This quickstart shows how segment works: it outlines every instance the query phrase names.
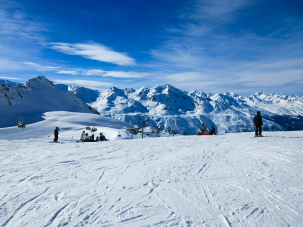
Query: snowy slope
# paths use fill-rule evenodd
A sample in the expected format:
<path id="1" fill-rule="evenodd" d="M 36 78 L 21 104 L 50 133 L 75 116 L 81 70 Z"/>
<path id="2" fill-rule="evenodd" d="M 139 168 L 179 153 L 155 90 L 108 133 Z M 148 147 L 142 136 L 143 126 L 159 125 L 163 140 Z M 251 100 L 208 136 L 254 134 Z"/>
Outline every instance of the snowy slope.
<path id="1" fill-rule="evenodd" d="M 24 86 L 12 87 L 4 84 L 0 84 L 0 115 L 6 115 L 1 117 L 0 127 L 5 127 L 15 125 L 17 121 L 16 117 L 11 116 L 24 116 L 26 123 L 36 122 L 43 119 L 42 117 L 43 113 L 50 111 L 67 111 L 99 114 L 99 113 L 73 94 L 71 92 L 59 90 L 54 84 L 42 76 L 29 80 Z"/>
<path id="2" fill-rule="evenodd" d="M 118 139 L 117 137 L 119 133 L 125 138 L 129 136 L 124 129 L 132 126 L 128 124 L 117 120 L 116 119 L 104 117 L 96 114 L 86 113 L 79 113 L 63 111 L 53 111 L 44 113 L 41 121 L 32 124 L 28 124 L 24 129 L 19 129 L 15 126 L 7 128 L 0 128 L 1 139 L 33 139 L 42 138 L 47 141 L 51 141 L 54 137 L 54 127 L 60 127 L 59 137 L 59 141 L 74 141 L 79 140 L 82 132 L 85 131 L 90 135 L 94 134 L 97 136 L 101 132 L 105 135 L 107 139 L 113 140 Z M 91 132 L 90 130 L 86 130 L 86 126 L 94 127 L 98 128 L 96 132 Z"/>
<path id="3" fill-rule="evenodd" d="M 302 131 L 292 132 L 268 132 L 264 134 L 272 137 L 253 138 L 253 133 L 226 134 L 219 136 L 184 136 L 88 143 L 76 143 L 71 134 L 79 135 L 83 127 L 79 122 L 73 123 L 79 116 L 69 116 L 67 112 L 56 118 L 59 113 L 47 113 L 45 122 L 29 125 L 25 130 L 33 128 L 31 132 L 34 139 L 1 140 L 0 155 L 1 170 L 0 177 L 0 226 L 34 227 L 39 226 L 282 226 L 301 226 L 303 222 L 303 177 L 302 172 L 303 162 Z M 40 131 L 49 131 L 49 124 L 53 118 L 64 120 L 59 136 L 64 144 L 48 143 L 48 136 Z M 112 119 L 105 118 L 98 123 L 106 122 L 108 129 L 117 130 L 118 124 Z M 16 128 L 0 128 L 0 139 L 13 132 Z M 96 120 L 100 116 L 81 113 L 84 121 L 90 115 Z M 55 126 L 58 122 L 50 126 Z"/>

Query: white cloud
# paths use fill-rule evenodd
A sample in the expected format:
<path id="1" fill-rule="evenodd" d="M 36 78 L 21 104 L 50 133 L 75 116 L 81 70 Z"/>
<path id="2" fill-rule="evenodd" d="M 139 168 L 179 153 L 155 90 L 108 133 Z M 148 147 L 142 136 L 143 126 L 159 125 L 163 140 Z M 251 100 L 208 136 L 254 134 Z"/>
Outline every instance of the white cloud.
<path id="1" fill-rule="evenodd" d="M 199 72 L 182 72 L 184 73 L 179 73 L 168 75 L 166 78 L 172 81 L 179 82 L 189 82 L 187 81 L 195 82 L 199 82 L 207 80 L 207 81 L 211 80 L 211 77 L 207 75 L 205 75 Z"/>
<path id="2" fill-rule="evenodd" d="M 62 43 L 56 42 L 58 43 L 48 43 L 51 45 L 50 48 L 70 55 L 77 55 L 81 56 L 85 58 L 96 60 L 98 61 L 111 63 L 116 64 L 122 66 L 127 66 L 134 65 L 136 64 L 134 59 L 130 57 L 125 53 L 120 53 L 113 50 L 108 47 L 105 46 L 100 44 L 84 44 L 78 43 L 74 44 L 70 43 Z"/>
<path id="3" fill-rule="evenodd" d="M 246 86 L 259 87 L 263 87 L 270 86 L 268 87 L 275 86 L 281 86 L 286 84 L 289 83 L 303 79 L 303 70 L 286 70 L 282 71 L 266 73 L 259 72 L 261 73 L 243 73 L 239 75 L 239 79 L 232 82 L 244 82 Z"/>
<path id="4" fill-rule="evenodd" d="M 17 3 L 13 1 L 10 1 L 10 5 L 4 2 L 4 4 L 0 4 L 0 34 L 5 35 L 20 36 L 23 38 L 29 38 L 43 40 L 45 39 L 38 33 L 43 32 L 48 30 L 39 22 L 31 21 L 27 19 L 27 15 L 23 12 L 20 9 L 24 8 Z"/>
<path id="5" fill-rule="evenodd" d="M 24 62 L 22 63 L 30 67 L 33 67 L 40 71 L 54 71 L 59 69 L 60 67 L 47 66 L 43 66 L 36 63 L 30 62 Z"/>
<path id="6" fill-rule="evenodd" d="M 267 68 L 273 68 L 277 69 L 282 68 L 286 68 L 299 66 L 303 66 L 303 58 L 297 58 L 299 59 L 295 59 L 282 61 L 271 63 L 261 65 L 262 67 Z"/>
<path id="7" fill-rule="evenodd" d="M 56 83 L 71 84 L 81 85 L 83 86 L 100 87 L 110 87 L 114 85 L 111 83 L 95 81 L 83 80 L 55 80 Z"/>
<path id="8" fill-rule="evenodd" d="M 152 75 L 151 73 L 147 73 L 133 72 L 115 71 L 111 71 L 95 70 L 90 70 L 84 74 L 90 76 L 92 75 L 106 77 L 123 78 L 140 78 Z"/>
<path id="9" fill-rule="evenodd" d="M 75 75 L 79 75 L 79 72 L 77 71 L 67 70 L 64 70 L 56 72 L 59 74 L 66 74 Z"/>
<path id="10" fill-rule="evenodd" d="M 38 67 L 39 65 L 39 64 L 31 62 L 24 62 L 25 65 L 33 66 Z"/>
<path id="11" fill-rule="evenodd" d="M 232 16 L 232 13 L 248 5 L 251 1 L 249 0 L 199 0 L 197 6 L 197 13 L 194 17 L 200 18 L 215 19 L 222 18 L 226 19 L 227 15 L 228 17 Z"/>
<path id="12" fill-rule="evenodd" d="M 90 70 L 86 73 L 85 74 L 85 75 L 90 76 L 92 75 L 97 76 L 101 76 L 106 72 L 102 70 Z"/>
<path id="13" fill-rule="evenodd" d="M 16 78 L 6 77 L 0 77 L 0 79 L 4 79 L 13 80 L 20 80 L 20 78 Z"/>
<path id="14" fill-rule="evenodd" d="M 140 78 L 145 77 L 151 75 L 151 73 L 147 73 L 131 72 L 115 71 L 108 71 L 103 74 L 103 77 L 107 77 L 124 78 Z"/>

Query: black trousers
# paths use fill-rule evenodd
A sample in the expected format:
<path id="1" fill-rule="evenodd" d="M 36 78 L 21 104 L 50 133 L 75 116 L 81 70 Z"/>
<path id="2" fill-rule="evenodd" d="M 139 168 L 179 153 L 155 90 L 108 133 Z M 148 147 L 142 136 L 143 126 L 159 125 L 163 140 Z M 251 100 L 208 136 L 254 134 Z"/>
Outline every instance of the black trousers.
<path id="1" fill-rule="evenodd" d="M 262 133 L 262 126 L 260 125 L 261 126 L 256 126 L 255 135 L 261 135 Z"/>
<path id="2" fill-rule="evenodd" d="M 58 135 L 55 135 L 54 142 L 57 142 L 58 138 Z"/>

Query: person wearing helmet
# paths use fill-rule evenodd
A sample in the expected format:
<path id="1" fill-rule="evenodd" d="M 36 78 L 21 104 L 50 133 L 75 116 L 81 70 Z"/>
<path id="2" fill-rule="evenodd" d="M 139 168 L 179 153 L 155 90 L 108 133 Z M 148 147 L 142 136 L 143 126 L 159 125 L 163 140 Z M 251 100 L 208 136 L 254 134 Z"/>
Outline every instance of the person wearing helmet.
<path id="1" fill-rule="evenodd" d="M 253 121 L 256 128 L 255 133 L 255 137 L 263 137 L 262 134 L 262 127 L 263 123 L 261 115 L 261 113 L 262 112 L 258 111 L 256 116 L 254 117 Z"/>
<path id="2" fill-rule="evenodd" d="M 85 137 L 85 131 L 83 131 L 80 138 L 81 141 L 84 141 Z"/>
<path id="3" fill-rule="evenodd" d="M 60 130 L 57 126 L 54 130 L 54 140 L 52 141 L 57 142 L 58 138 L 59 130 Z"/>

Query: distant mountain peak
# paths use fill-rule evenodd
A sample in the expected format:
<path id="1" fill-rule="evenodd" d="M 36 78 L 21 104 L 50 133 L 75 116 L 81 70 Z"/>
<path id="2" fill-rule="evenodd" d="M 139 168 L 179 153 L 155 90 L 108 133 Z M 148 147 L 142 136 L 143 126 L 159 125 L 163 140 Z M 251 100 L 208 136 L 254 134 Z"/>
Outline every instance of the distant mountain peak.
<path id="1" fill-rule="evenodd" d="M 8 85 L 14 87 L 19 86 L 23 86 L 23 84 L 18 82 L 13 82 L 9 80 L 4 80 L 0 79 L 0 84 Z"/>
<path id="2" fill-rule="evenodd" d="M 58 89 L 54 84 L 54 83 L 47 79 L 45 76 L 42 75 L 37 77 L 36 78 L 30 79 L 25 83 L 24 87 L 28 88 L 31 87 L 31 88 L 34 87 L 40 87 L 40 85 L 44 86 L 51 87 L 57 89 Z"/>

